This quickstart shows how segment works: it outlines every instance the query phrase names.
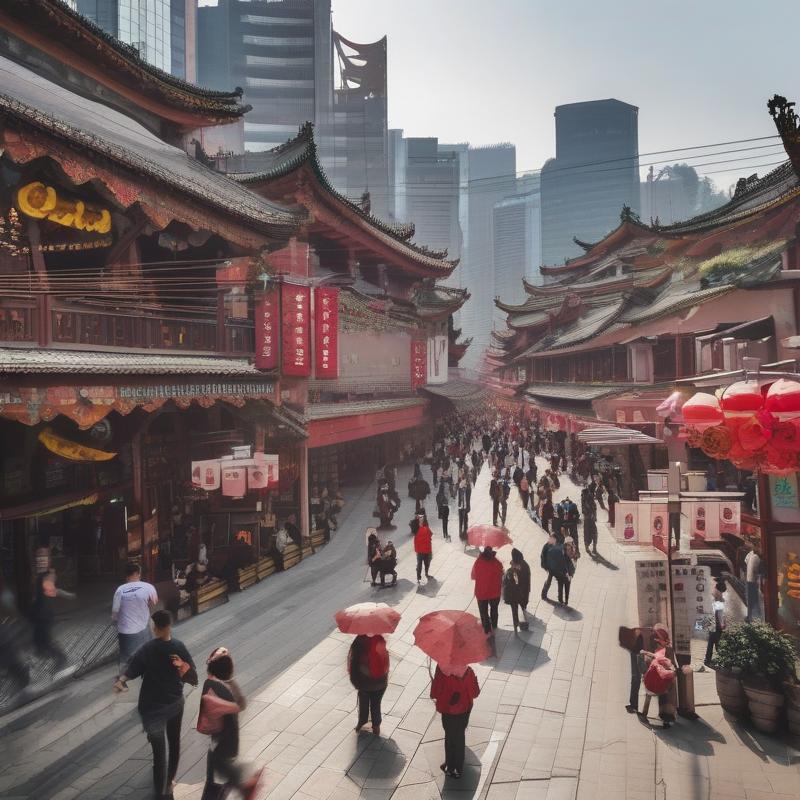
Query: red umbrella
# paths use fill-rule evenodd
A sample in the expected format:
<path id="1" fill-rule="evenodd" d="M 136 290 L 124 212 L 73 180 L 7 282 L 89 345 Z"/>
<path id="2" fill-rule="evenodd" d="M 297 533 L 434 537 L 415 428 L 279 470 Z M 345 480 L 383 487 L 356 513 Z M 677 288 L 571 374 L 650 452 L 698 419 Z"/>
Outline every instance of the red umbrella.
<path id="1" fill-rule="evenodd" d="M 415 645 L 435 661 L 447 665 L 465 665 L 482 661 L 491 655 L 487 637 L 479 620 L 473 615 L 467 612 L 454 610 L 444 610 L 431 612 L 421 617 L 414 631 Z"/>
<path id="2" fill-rule="evenodd" d="M 399 613 L 384 603 L 364 602 L 339 611 L 334 615 L 340 632 L 358 635 L 375 635 L 394 632 L 401 618 Z"/>
<path id="3" fill-rule="evenodd" d="M 475 524 L 470 527 L 467 532 L 467 540 L 470 545 L 477 547 L 491 547 L 496 550 L 505 545 L 512 544 L 513 540 L 504 529 L 488 524 Z"/>

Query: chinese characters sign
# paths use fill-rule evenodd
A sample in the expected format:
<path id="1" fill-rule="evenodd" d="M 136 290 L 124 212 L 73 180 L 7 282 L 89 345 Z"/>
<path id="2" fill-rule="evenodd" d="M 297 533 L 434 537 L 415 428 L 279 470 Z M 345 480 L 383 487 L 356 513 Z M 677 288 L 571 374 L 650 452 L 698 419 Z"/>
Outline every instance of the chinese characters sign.
<path id="1" fill-rule="evenodd" d="M 282 325 L 282 373 L 289 376 L 307 377 L 311 374 L 310 317 L 310 287 L 284 283 L 281 287 Z"/>
<path id="2" fill-rule="evenodd" d="M 318 287 L 315 290 L 315 376 L 319 379 L 334 379 L 338 377 L 338 289 Z"/>
<path id="3" fill-rule="evenodd" d="M 267 370 L 277 369 L 278 365 L 279 342 L 278 333 L 279 317 L 277 292 L 273 289 L 263 293 L 256 307 L 255 320 L 255 337 L 256 341 L 255 360 L 256 369 Z"/>
<path id="4" fill-rule="evenodd" d="M 426 340 L 419 340 L 411 339 L 411 387 L 412 391 L 426 385 L 427 375 L 427 344 Z"/>
<path id="5" fill-rule="evenodd" d="M 445 335 L 438 335 L 427 338 L 427 384 L 442 384 L 447 382 L 448 372 L 448 337 Z"/>

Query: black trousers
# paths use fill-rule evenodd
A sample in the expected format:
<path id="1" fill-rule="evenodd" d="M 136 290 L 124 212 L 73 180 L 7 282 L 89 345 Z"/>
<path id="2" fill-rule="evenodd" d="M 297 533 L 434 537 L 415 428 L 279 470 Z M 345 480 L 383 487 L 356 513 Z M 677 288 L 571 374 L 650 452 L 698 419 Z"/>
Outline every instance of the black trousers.
<path id="1" fill-rule="evenodd" d="M 471 712 L 468 711 L 462 714 L 455 715 L 443 714 L 441 716 L 445 737 L 445 761 L 446 769 L 462 772 L 465 758 L 465 734 Z"/>
<path id="2" fill-rule="evenodd" d="M 514 630 L 516 631 L 520 624 L 519 617 L 519 609 L 520 607 L 518 603 L 512 602 L 510 605 Z"/>
<path id="3" fill-rule="evenodd" d="M 443 536 L 445 539 L 449 538 L 448 535 L 448 517 L 444 517 L 441 521 L 442 521 L 442 526 Z"/>
<path id="4" fill-rule="evenodd" d="M 706 663 L 710 662 L 713 656 L 713 652 L 721 637 L 723 631 L 715 630 L 709 633 L 707 648 L 705 658 Z"/>
<path id="5" fill-rule="evenodd" d="M 556 574 L 555 577 L 558 584 L 558 599 L 559 603 L 569 604 L 569 597 L 571 581 L 567 575 Z"/>
<path id="6" fill-rule="evenodd" d="M 500 500 L 500 515 L 503 523 L 507 522 L 506 521 L 507 515 L 507 499 Z"/>
<path id="7" fill-rule="evenodd" d="M 546 580 L 544 582 L 541 595 L 542 599 L 546 599 L 552 583 L 554 577 L 553 573 L 548 571 Z"/>
<path id="8" fill-rule="evenodd" d="M 385 689 L 381 689 L 376 691 L 358 691 L 358 726 L 360 727 L 366 724 L 371 718 L 372 726 L 380 726 L 382 719 L 381 708 L 381 704 Z"/>
<path id="9" fill-rule="evenodd" d="M 173 716 L 156 725 L 148 725 L 147 737 L 152 749 L 153 757 L 153 773 L 154 789 L 156 797 L 161 797 L 168 794 L 168 789 L 175 777 L 178 766 L 180 754 L 180 740 L 183 705 L 180 710 Z"/>
<path id="10" fill-rule="evenodd" d="M 417 553 L 417 564 L 416 568 L 417 580 L 421 580 L 421 576 L 423 567 L 424 566 L 425 575 L 428 577 L 432 554 L 430 553 Z"/>
<path id="11" fill-rule="evenodd" d="M 492 520 L 493 520 L 492 524 L 497 527 L 497 523 L 499 512 L 499 500 L 492 500 Z"/>
<path id="12" fill-rule="evenodd" d="M 244 779 L 244 770 L 238 763 L 235 756 L 217 745 L 209 749 L 207 757 L 207 769 L 206 782 L 201 800 L 216 800 L 223 797 L 226 786 L 241 786 Z M 215 774 L 222 776 L 226 784 L 222 787 L 215 783 Z"/>
<path id="13" fill-rule="evenodd" d="M 54 640 L 52 631 L 53 627 L 53 621 L 44 619 L 46 620 L 35 620 L 33 624 L 33 633 L 32 637 L 34 646 L 38 654 L 44 658 L 51 658 L 54 662 L 54 667 L 57 671 L 62 668 L 67 664 L 68 660 L 67 656 Z"/>
<path id="14" fill-rule="evenodd" d="M 642 678 L 639 666 L 637 653 L 630 652 L 631 670 L 631 679 L 630 688 L 629 705 L 638 709 L 638 702 L 641 683 Z"/>
<path id="15" fill-rule="evenodd" d="M 461 540 L 467 540 L 468 518 L 469 512 L 465 509 L 459 509 L 459 536 Z"/>
<path id="16" fill-rule="evenodd" d="M 498 614 L 500 597 L 486 600 L 478 600 L 479 615 L 485 632 L 489 633 L 498 627 Z"/>

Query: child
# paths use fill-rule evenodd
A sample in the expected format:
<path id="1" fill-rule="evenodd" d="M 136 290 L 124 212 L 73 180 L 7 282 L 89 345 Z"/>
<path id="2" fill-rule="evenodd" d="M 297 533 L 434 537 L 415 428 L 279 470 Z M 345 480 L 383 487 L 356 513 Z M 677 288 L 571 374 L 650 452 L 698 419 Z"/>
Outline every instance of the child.
<path id="1" fill-rule="evenodd" d="M 234 664 L 226 647 L 218 647 L 212 652 L 207 661 L 208 677 L 204 683 L 202 693 L 204 698 L 210 691 L 223 703 L 215 703 L 219 731 L 211 734 L 211 744 L 207 759 L 207 777 L 202 800 L 213 800 L 222 795 L 214 781 L 215 772 L 223 776 L 226 781 L 223 791 L 229 786 L 235 786 L 244 800 L 250 800 L 255 797 L 261 770 L 248 780 L 243 780 L 243 767 L 236 762 L 239 746 L 239 732 L 238 713 L 246 707 L 246 701 L 233 678 Z M 201 717 L 206 707 L 205 698 L 201 703 Z"/>

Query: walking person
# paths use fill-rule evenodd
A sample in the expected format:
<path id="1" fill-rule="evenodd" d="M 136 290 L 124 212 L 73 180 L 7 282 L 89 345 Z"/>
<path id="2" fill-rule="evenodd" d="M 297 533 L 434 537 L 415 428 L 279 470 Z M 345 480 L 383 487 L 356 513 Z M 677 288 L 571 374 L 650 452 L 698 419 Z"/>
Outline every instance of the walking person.
<path id="1" fill-rule="evenodd" d="M 761 559 L 759 551 L 754 548 L 749 550 L 745 556 L 744 560 L 746 575 L 746 596 L 747 610 L 746 621 L 750 622 L 761 619 L 760 587 L 761 567 Z"/>
<path id="2" fill-rule="evenodd" d="M 112 602 L 112 620 L 116 625 L 118 633 L 119 651 L 119 675 L 123 674 L 128 662 L 139 647 L 151 639 L 150 624 L 150 615 L 159 601 L 154 585 L 141 580 L 140 565 L 130 561 L 125 568 L 126 582 L 116 589 Z"/>
<path id="3" fill-rule="evenodd" d="M 575 569 L 574 561 L 569 557 L 565 548 L 565 543 L 557 541 L 548 549 L 546 558 L 548 571 L 556 580 L 558 587 L 558 604 L 569 607 L 569 599 L 571 579 Z"/>
<path id="4" fill-rule="evenodd" d="M 530 493 L 530 486 L 527 479 L 523 473 L 519 483 L 519 492 L 523 507 L 527 512 Z"/>
<path id="5" fill-rule="evenodd" d="M 465 757 L 465 734 L 474 700 L 481 692 L 474 671 L 469 667 L 448 667 L 446 672 L 437 664 L 430 691 L 430 697 L 435 701 L 437 713 L 440 713 L 445 739 L 445 761 L 439 767 L 451 779 L 461 779 Z"/>
<path id="6" fill-rule="evenodd" d="M 540 566 L 547 574 L 542 590 L 541 595 L 542 599 L 549 602 L 548 594 L 554 577 L 548 566 L 548 557 L 550 549 L 558 542 L 555 535 L 551 533 L 543 547 L 540 556 Z"/>
<path id="7" fill-rule="evenodd" d="M 503 599 L 511 608 L 514 631 L 516 632 L 518 628 L 522 630 L 528 630 L 529 626 L 525 616 L 529 600 L 531 579 L 530 568 L 525 560 L 521 551 L 514 547 L 511 554 L 511 563 L 503 578 Z M 521 608 L 522 616 L 521 621 L 519 614 Z"/>
<path id="8" fill-rule="evenodd" d="M 714 615 L 714 629 L 709 632 L 708 642 L 704 662 L 705 666 L 712 667 L 712 659 L 714 650 L 717 646 L 726 626 L 725 613 L 724 593 L 727 589 L 724 579 L 720 578 L 716 582 L 714 589 L 712 591 Z"/>
<path id="9" fill-rule="evenodd" d="M 459 518 L 459 537 L 461 541 L 467 541 L 467 531 L 469 523 L 470 504 L 471 496 L 471 488 L 469 484 L 466 480 L 462 480 L 459 484 L 457 495 L 457 503 Z"/>
<path id="10" fill-rule="evenodd" d="M 596 521 L 597 511 L 596 504 L 593 495 L 588 487 L 584 487 L 581 493 L 581 509 L 583 517 L 583 527 L 584 545 L 587 552 L 593 552 L 597 556 L 597 547 L 598 533 Z"/>
<path id="11" fill-rule="evenodd" d="M 416 566 L 417 582 L 421 584 L 421 577 L 423 566 L 425 572 L 426 580 L 429 579 L 429 569 L 432 557 L 432 531 L 428 525 L 427 520 L 423 515 L 420 521 L 420 524 L 414 536 L 414 548 L 416 555 L 417 562 Z"/>
<path id="12" fill-rule="evenodd" d="M 507 517 L 508 499 L 510 494 L 511 478 L 507 468 L 500 483 L 501 490 L 500 507 L 500 515 L 503 527 L 505 527 Z"/>
<path id="13" fill-rule="evenodd" d="M 491 547 L 486 547 L 476 559 L 471 572 L 471 577 L 475 583 L 474 591 L 478 606 L 481 621 L 487 634 L 492 634 L 498 628 L 498 612 L 502 591 L 503 568 L 494 551 Z"/>
<path id="14" fill-rule="evenodd" d="M 498 479 L 496 470 L 493 470 L 489 486 L 489 495 L 492 502 L 492 525 L 497 526 L 502 490 Z"/>
<path id="15" fill-rule="evenodd" d="M 643 654 L 645 647 L 645 639 L 649 640 L 652 634 L 652 630 L 648 628 L 633 628 L 619 627 L 619 642 L 622 647 L 629 652 L 631 674 L 630 685 L 629 702 L 626 706 L 627 713 L 638 713 L 638 700 L 642 678 Z"/>
<path id="16" fill-rule="evenodd" d="M 184 706 L 183 683 L 197 686 L 198 678 L 193 660 L 185 646 L 171 635 L 172 617 L 169 611 L 159 610 L 151 615 L 155 637 L 138 649 L 113 686 L 115 692 L 127 691 L 127 681 L 137 677 L 143 677 L 138 702 L 138 710 L 153 753 L 153 781 L 156 798 L 167 800 L 172 798 L 173 784 L 179 762 L 181 725 Z"/>
<path id="17" fill-rule="evenodd" d="M 441 519 L 443 536 L 446 541 L 451 540 L 448 531 L 449 507 L 449 500 L 445 489 L 445 485 L 442 483 L 436 497 L 437 502 L 438 514 L 440 521 Z"/>
<path id="18" fill-rule="evenodd" d="M 74 599 L 77 595 L 57 587 L 56 582 L 57 578 L 55 569 L 50 568 L 38 575 L 36 580 L 34 600 L 31 612 L 34 648 L 41 657 L 52 659 L 54 664 L 54 677 L 59 677 L 67 665 L 68 659 L 62 648 L 54 641 L 53 630 L 55 618 L 55 602 L 58 597 Z"/>
<path id="19" fill-rule="evenodd" d="M 217 729 L 210 733 L 211 745 L 208 751 L 206 781 L 201 800 L 216 800 L 234 786 L 244 800 L 251 800 L 255 795 L 261 771 L 245 781 L 243 766 L 237 762 L 239 750 L 239 727 L 238 714 L 246 708 L 246 700 L 233 677 L 234 669 L 233 659 L 226 647 L 217 647 L 207 659 L 207 677 L 202 688 L 201 708 L 197 728 L 202 733 L 207 732 L 200 727 L 207 726 L 212 718 L 217 722 L 211 726 Z M 225 777 L 225 784 L 221 787 L 215 783 L 215 773 Z"/>
<path id="20" fill-rule="evenodd" d="M 371 719 L 373 735 L 379 736 L 382 718 L 381 709 L 381 701 L 388 684 L 388 676 L 390 664 L 385 640 L 381 635 L 369 636 L 361 634 L 355 637 L 348 654 L 348 672 L 351 682 L 358 694 L 358 717 L 355 731 L 359 732 Z"/>

